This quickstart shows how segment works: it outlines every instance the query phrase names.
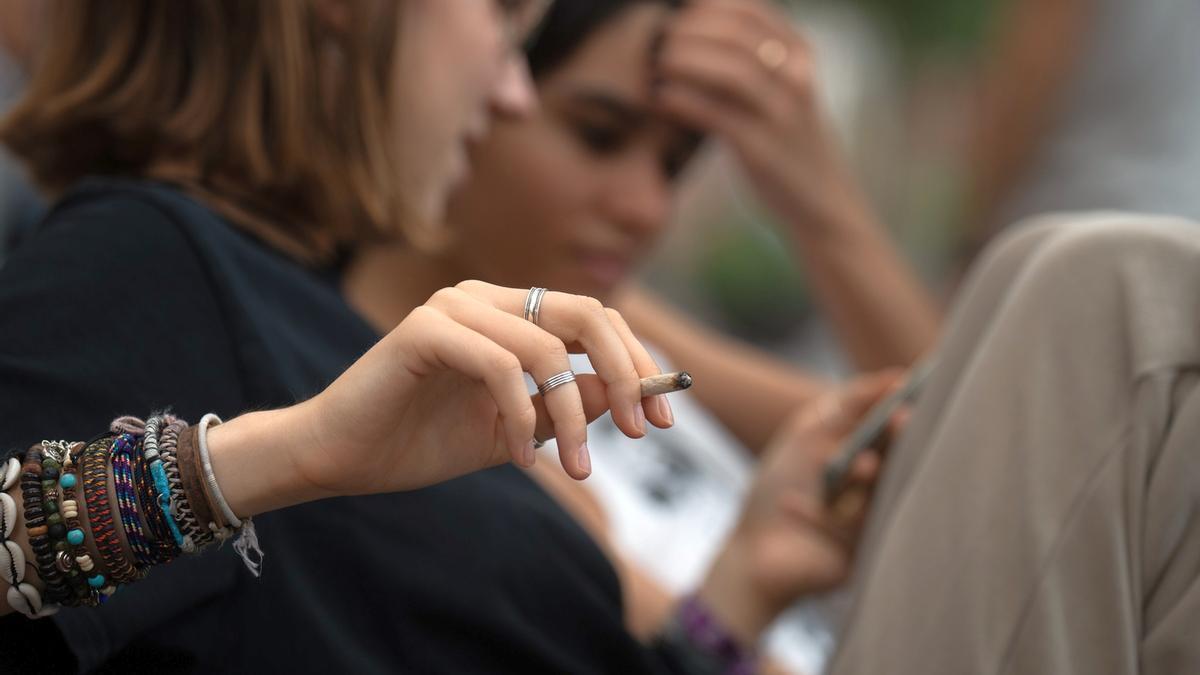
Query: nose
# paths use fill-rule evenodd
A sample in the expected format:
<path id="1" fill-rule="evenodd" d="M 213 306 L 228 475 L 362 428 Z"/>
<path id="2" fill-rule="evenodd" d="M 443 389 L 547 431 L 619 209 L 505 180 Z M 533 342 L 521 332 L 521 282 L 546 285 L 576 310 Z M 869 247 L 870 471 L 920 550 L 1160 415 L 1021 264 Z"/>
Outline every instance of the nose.
<path id="1" fill-rule="evenodd" d="M 604 201 L 610 217 L 624 228 L 641 236 L 655 235 L 666 226 L 670 217 L 671 197 L 669 186 L 653 153 L 637 153 L 633 161 L 621 163 L 611 175 Z"/>
<path id="2" fill-rule="evenodd" d="M 527 116 L 535 110 L 537 105 L 537 97 L 527 63 L 523 55 L 513 54 L 504 59 L 492 90 L 490 100 L 494 114 L 499 117 L 518 118 Z"/>

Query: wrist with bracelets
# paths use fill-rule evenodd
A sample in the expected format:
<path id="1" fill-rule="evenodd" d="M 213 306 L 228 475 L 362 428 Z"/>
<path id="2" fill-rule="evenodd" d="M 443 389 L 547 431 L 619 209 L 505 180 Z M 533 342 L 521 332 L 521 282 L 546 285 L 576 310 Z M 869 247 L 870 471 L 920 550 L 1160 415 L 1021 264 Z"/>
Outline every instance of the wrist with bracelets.
<path id="1" fill-rule="evenodd" d="M 51 615 L 61 606 L 94 606 L 100 604 L 120 586 L 143 578 L 150 568 L 237 534 L 235 549 L 256 576 L 262 557 L 250 519 L 237 519 L 221 494 L 207 456 L 203 428 L 195 428 L 169 415 L 154 415 L 145 423 L 130 417 L 114 420 L 111 433 L 86 444 L 47 440 L 26 450 L 22 461 L 13 456 L 0 461 L 0 576 L 7 585 L 8 605 L 33 619 Z M 9 538 L 22 516 L 34 560 L 27 560 L 23 549 Z M 34 570 L 45 590 L 32 584 L 27 570 Z M 9 491 L 19 486 L 20 504 Z M 220 420 L 207 415 L 204 426 Z"/>
<path id="2" fill-rule="evenodd" d="M 676 670 L 693 675 L 752 675 L 758 671 L 757 657 L 754 652 L 741 646 L 733 636 L 698 597 L 690 594 L 681 601 L 663 629 L 655 639 L 654 644 L 659 653 L 673 663 Z"/>

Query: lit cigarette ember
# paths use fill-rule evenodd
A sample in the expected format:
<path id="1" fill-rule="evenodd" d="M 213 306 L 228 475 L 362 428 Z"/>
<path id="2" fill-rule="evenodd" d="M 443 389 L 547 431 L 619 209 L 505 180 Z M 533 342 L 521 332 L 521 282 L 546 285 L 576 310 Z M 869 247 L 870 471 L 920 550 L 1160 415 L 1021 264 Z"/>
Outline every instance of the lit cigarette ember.
<path id="1" fill-rule="evenodd" d="M 690 388 L 693 383 L 691 375 L 685 371 L 679 371 L 640 379 L 642 397 L 655 396 L 683 390 Z"/>

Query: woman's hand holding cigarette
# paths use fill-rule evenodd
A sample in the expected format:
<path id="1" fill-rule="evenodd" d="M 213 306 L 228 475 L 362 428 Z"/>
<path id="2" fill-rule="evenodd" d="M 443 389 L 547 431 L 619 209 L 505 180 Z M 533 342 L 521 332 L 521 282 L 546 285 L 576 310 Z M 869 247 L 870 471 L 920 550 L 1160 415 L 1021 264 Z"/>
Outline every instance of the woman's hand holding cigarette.
<path id="1" fill-rule="evenodd" d="M 739 522 L 700 590 L 700 595 L 728 627 L 747 644 L 753 644 L 775 617 L 801 596 L 828 590 L 843 582 L 848 575 L 871 493 L 880 469 L 882 447 L 859 457 L 851 472 L 848 487 L 837 502 L 825 504 L 821 481 L 825 464 L 868 411 L 900 382 L 902 374 L 896 370 L 859 378 L 843 388 L 824 395 L 799 412 L 781 431 L 764 455 Z M 908 413 L 902 411 L 893 420 L 893 435 Z"/>
<path id="2" fill-rule="evenodd" d="M 590 474 L 586 423 L 610 410 L 615 424 L 630 437 L 643 437 L 648 423 L 664 429 L 674 422 L 665 396 L 653 393 L 679 384 L 652 379 L 650 395 L 643 395 L 641 379 L 662 373 L 617 312 L 588 297 L 549 292 L 542 299 L 536 324 L 521 317 L 528 292 L 472 281 L 439 291 L 359 359 L 323 392 L 303 403 L 282 410 L 248 414 L 212 429 L 209 438 L 217 479 L 235 511 L 246 516 L 322 497 L 420 488 L 509 461 L 528 467 L 535 461 L 534 441 L 556 437 L 563 468 L 577 480 Z M 538 384 L 570 368 L 568 353 L 586 352 L 596 372 L 531 398 L 524 375 L 529 372 Z"/>

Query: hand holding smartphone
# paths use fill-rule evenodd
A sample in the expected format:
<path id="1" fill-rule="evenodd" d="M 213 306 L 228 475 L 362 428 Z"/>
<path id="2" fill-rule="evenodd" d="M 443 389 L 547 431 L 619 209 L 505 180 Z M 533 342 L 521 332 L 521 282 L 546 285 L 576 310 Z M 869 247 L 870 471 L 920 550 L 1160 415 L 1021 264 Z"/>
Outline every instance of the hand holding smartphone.
<path id="1" fill-rule="evenodd" d="M 904 385 L 874 406 L 865 417 L 860 425 L 848 436 L 835 456 L 826 465 L 824 473 L 824 494 L 826 502 L 832 504 L 846 487 L 846 479 L 857 457 L 877 443 L 885 432 L 892 417 L 903 405 L 914 399 L 918 395 L 934 369 L 935 363 L 931 357 L 914 367 Z"/>

